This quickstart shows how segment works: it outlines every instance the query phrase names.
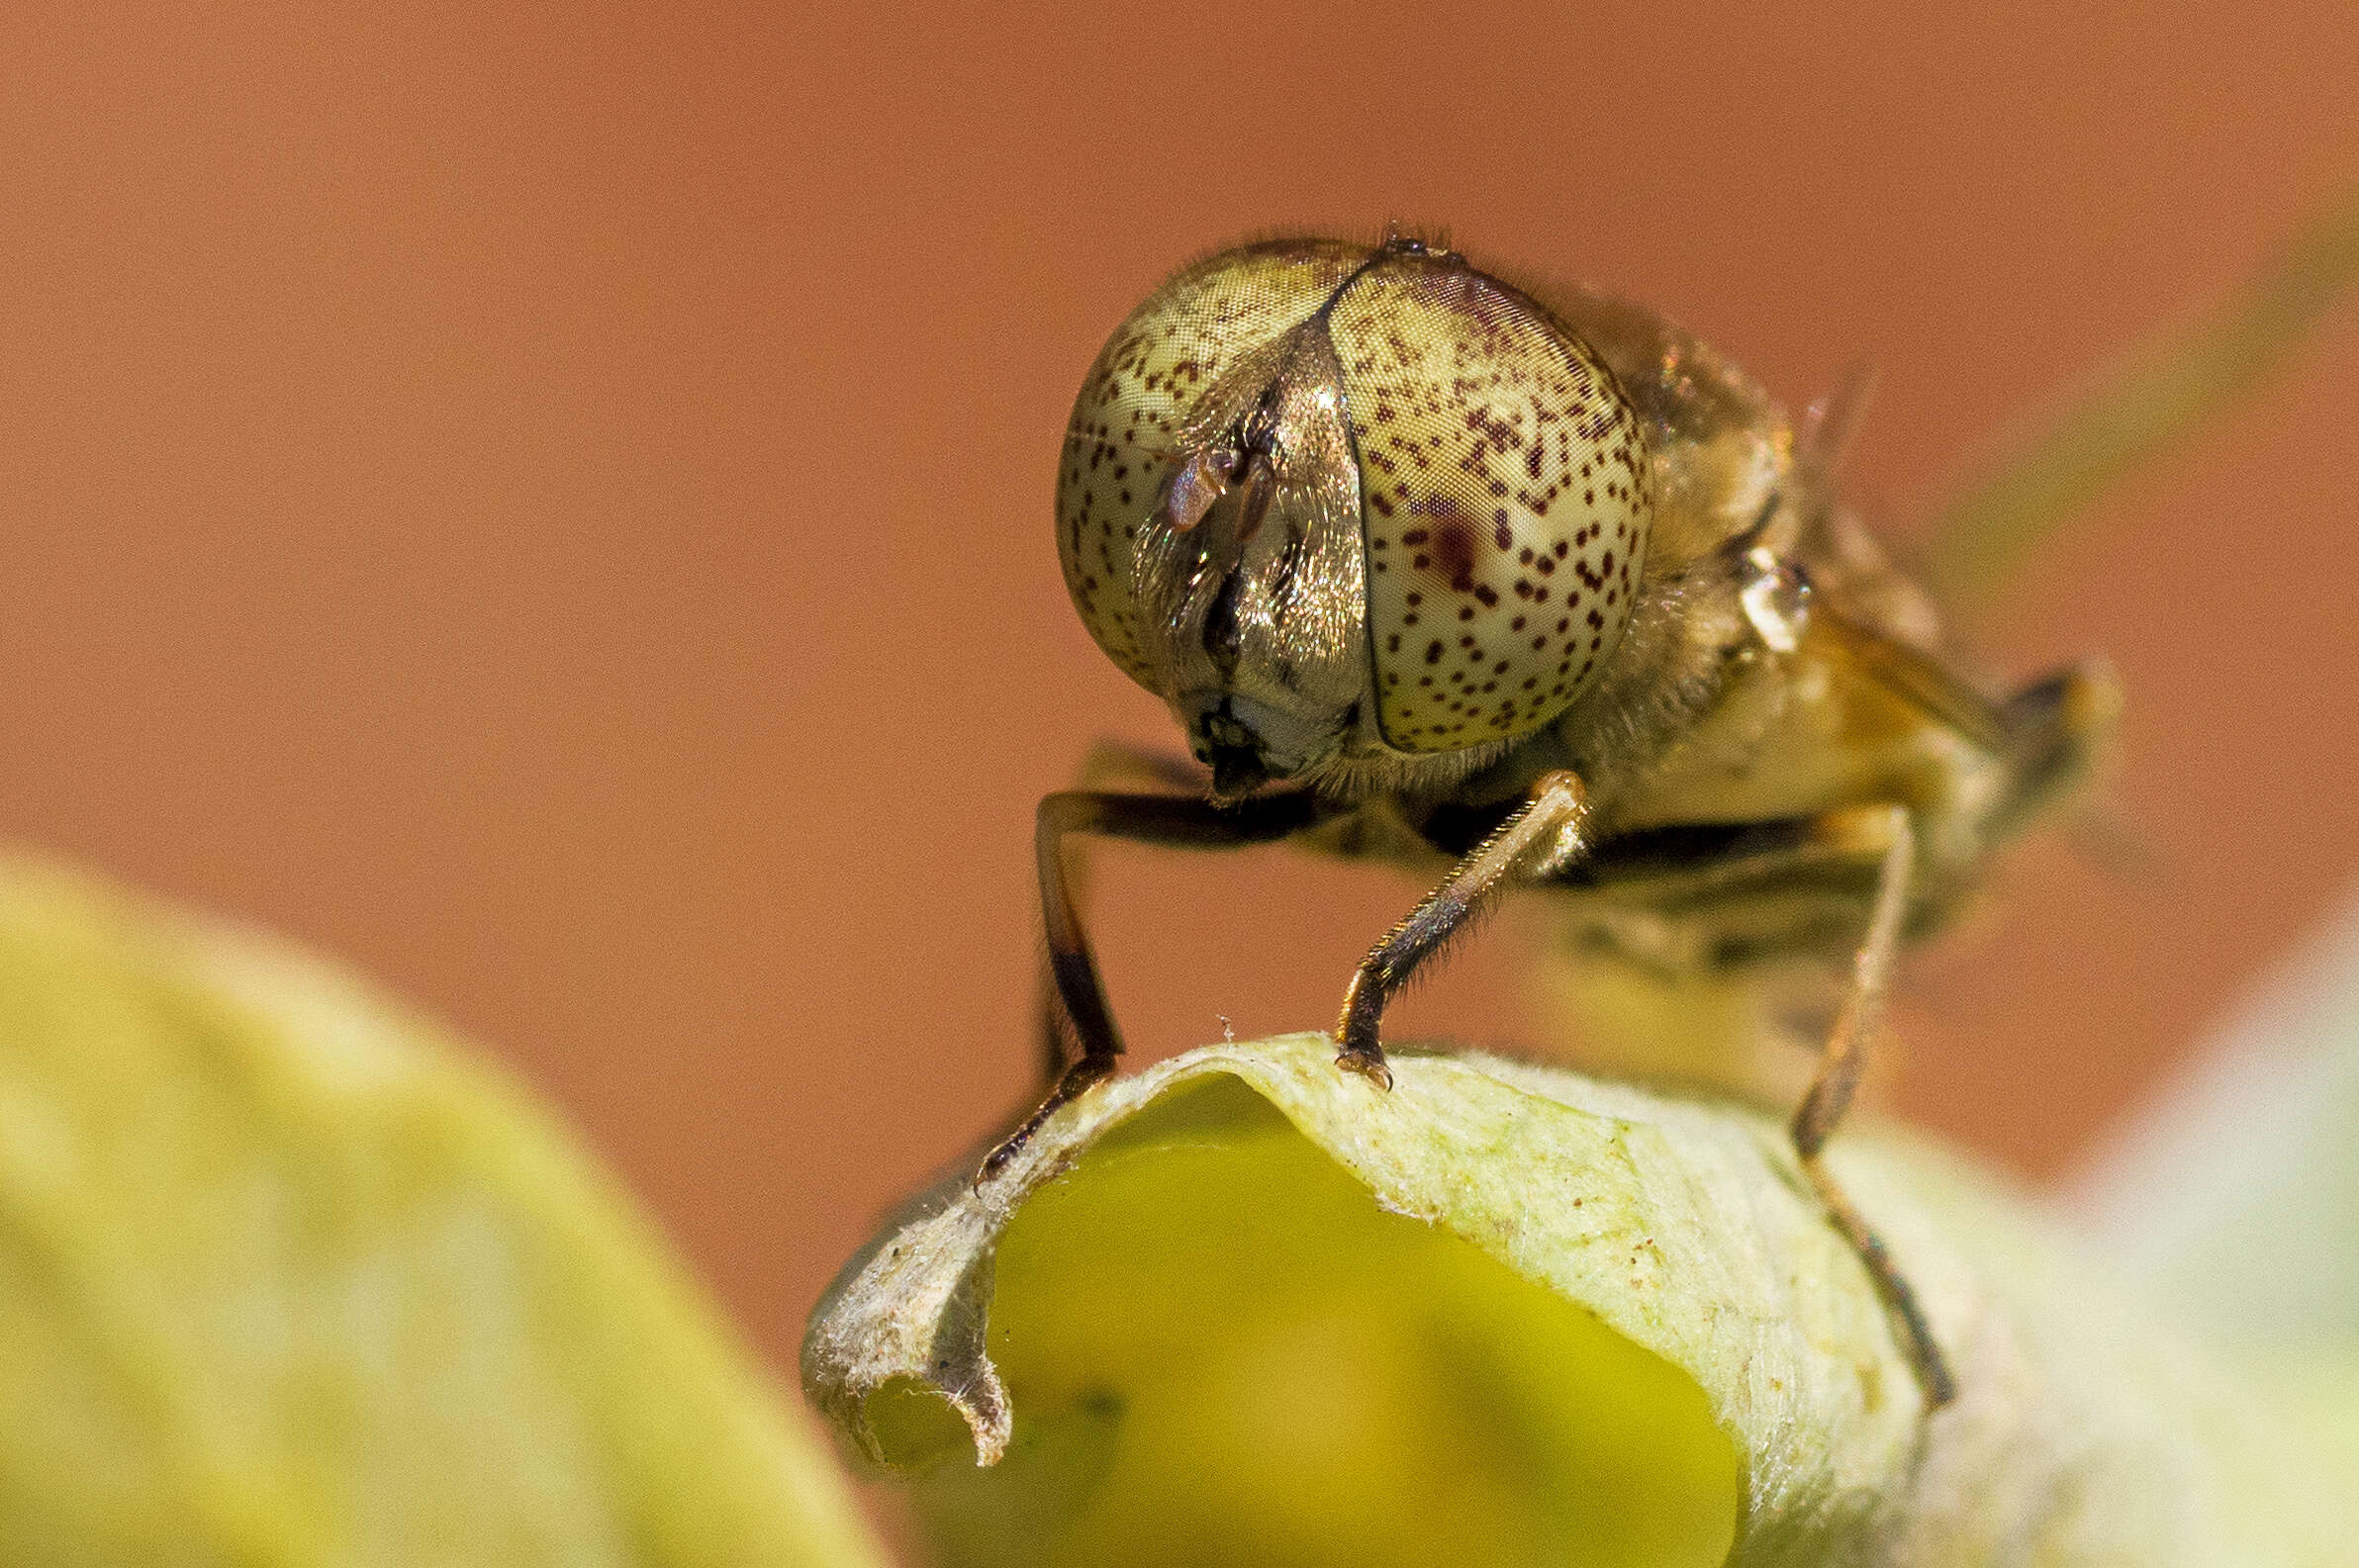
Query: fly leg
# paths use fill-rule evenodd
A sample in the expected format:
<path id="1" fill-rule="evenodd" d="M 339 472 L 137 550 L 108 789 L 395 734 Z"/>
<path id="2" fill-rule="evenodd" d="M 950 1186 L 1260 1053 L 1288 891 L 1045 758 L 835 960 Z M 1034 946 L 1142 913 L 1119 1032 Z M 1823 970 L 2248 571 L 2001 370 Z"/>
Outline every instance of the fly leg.
<path id="1" fill-rule="evenodd" d="M 1558 872 L 1584 850 L 1581 829 L 1587 810 L 1586 793 L 1576 775 L 1562 770 L 1542 777 L 1523 805 L 1457 864 L 1452 873 L 1368 954 L 1347 987 L 1337 1030 L 1339 1065 L 1361 1073 L 1382 1088 L 1390 1089 L 1393 1079 L 1380 1046 L 1380 1020 L 1384 1005 L 1422 964 L 1440 951 L 1474 911 L 1514 876 L 1539 877 Z"/>
<path id="2" fill-rule="evenodd" d="M 1825 1167 L 1822 1152 L 1854 1097 L 1880 1025 L 1900 939 L 1906 930 L 1915 866 L 1915 826 L 1904 807 L 1886 804 L 1746 824 L 1689 825 L 1644 830 L 1606 841 L 1554 878 L 1559 886 L 1592 901 L 1588 928 L 1627 962 L 1678 975 L 1708 973 L 1745 958 L 1823 952 L 1833 942 L 1854 942 L 1852 974 L 1790 1131 L 1801 1165 L 1836 1227 L 1856 1253 L 1895 1321 L 1897 1335 L 1932 1408 L 1953 1398 L 1954 1383 L 1912 1288 L 1879 1239 Z M 1673 938 L 1699 921 L 1737 948 L 1631 945 L 1627 936 Z M 1765 898 L 1775 912 L 1773 927 L 1730 926 L 1730 914 Z M 1863 936 L 1856 915 L 1863 901 L 1870 911 Z M 1616 916 L 1622 909 L 1640 918 L 1627 923 Z"/>
<path id="3" fill-rule="evenodd" d="M 1883 1014 L 1907 904 L 1916 840 L 1907 810 L 1894 805 L 1885 816 L 1887 837 L 1869 928 L 1854 955 L 1851 982 L 1824 1048 L 1815 1077 L 1791 1124 L 1791 1135 L 1802 1168 L 1826 1206 L 1832 1223 L 1850 1245 L 1897 1324 L 1929 1408 L 1939 1408 L 1955 1396 L 1954 1380 L 1914 1290 L 1891 1257 L 1882 1240 L 1848 1199 L 1822 1160 L 1824 1147 L 1844 1114 L 1859 1083 Z"/>
<path id="4" fill-rule="evenodd" d="M 1326 809 L 1305 791 L 1274 795 L 1223 807 L 1185 796 L 1074 790 L 1045 796 L 1037 811 L 1035 845 L 1051 974 L 1057 997 L 1079 1043 L 1079 1056 L 1059 1073 L 1040 1106 L 987 1156 L 976 1177 L 978 1185 L 999 1172 L 1055 1111 L 1112 1074 L 1122 1049 L 1062 852 L 1066 836 L 1084 833 L 1173 847 L 1225 848 L 1283 839 L 1317 821 Z"/>
<path id="5" fill-rule="evenodd" d="M 1144 787 L 1186 795 L 1203 794 L 1210 784 L 1207 772 L 1182 755 L 1141 747 L 1126 742 L 1100 739 L 1088 750 L 1075 782 L 1075 789 L 1102 792 L 1112 788 L 1130 789 Z M 1036 1014 L 1036 1036 L 1043 1093 L 1056 1088 L 1067 1068 L 1069 1053 L 1081 1043 L 1069 1041 L 1068 1012 L 1062 1003 L 1053 968 L 1044 966 L 1040 974 Z M 1070 856 L 1066 862 L 1066 899 L 1078 908 L 1085 892 L 1086 867 Z"/>
<path id="6" fill-rule="evenodd" d="M 1854 943 L 1852 972 L 1809 1087 L 1790 1127 L 1801 1167 L 1895 1320 L 1896 1334 L 1932 1407 L 1947 1403 L 1955 1387 L 1912 1287 L 1822 1161 L 1823 1151 L 1858 1088 L 1889 993 L 1897 946 L 1907 927 L 1916 849 L 1913 820 L 1899 805 L 1848 807 L 1815 816 L 1645 829 L 1606 841 L 1555 878 L 1557 885 L 1589 901 L 1585 931 L 1605 941 L 1605 952 L 1648 970 L 1677 976 L 1707 975 L 1749 959 L 1821 953 L 1834 943 Z M 1770 926 L 1731 925 L 1731 914 L 1764 899 L 1773 913 Z M 1698 924 L 1715 936 L 1700 948 L 1674 940 Z M 1856 915 L 1862 902 L 1870 911 L 1863 936 Z"/>

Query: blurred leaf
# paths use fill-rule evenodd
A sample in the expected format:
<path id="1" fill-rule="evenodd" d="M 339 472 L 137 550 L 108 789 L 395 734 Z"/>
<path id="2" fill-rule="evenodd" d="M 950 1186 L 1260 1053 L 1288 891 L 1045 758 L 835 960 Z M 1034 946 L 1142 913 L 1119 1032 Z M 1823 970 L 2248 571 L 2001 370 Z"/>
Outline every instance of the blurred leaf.
<path id="1" fill-rule="evenodd" d="M 2344 190 L 2232 299 L 2188 325 L 2159 335 L 2093 380 L 2073 401 L 2026 426 L 1933 525 L 1925 564 L 1927 583 L 1945 603 L 1981 611 L 2012 582 L 2035 547 L 2122 478 L 2192 438 L 2206 421 L 2217 419 L 2277 368 L 2359 284 L 2359 184 Z"/>
<path id="2" fill-rule="evenodd" d="M 2359 905 L 2353 905 L 2261 982 L 2210 1051 L 2103 1159 L 2078 1194 L 2083 1211 L 2123 1264 L 2252 1349 L 2301 1357 L 2312 1364 L 2327 1354 L 2348 1357 L 2359 1369 Z"/>
<path id="3" fill-rule="evenodd" d="M 86 1565 L 842 1565 L 880 1562 L 830 1463 L 606 1177 L 507 1084 L 334 969 L 259 937 L 191 922 L 53 870 L 0 862 L 0 1564 Z"/>
<path id="4" fill-rule="evenodd" d="M 2076 1195 L 2078 1207 L 2120 1272 L 2167 1299 L 2241 1351 L 2253 1377 L 2279 1386 L 2292 1415 L 2341 1455 L 2345 1473 L 2359 1478 L 2359 904 L 2352 904 L 2262 981 L 2198 1063 L 2098 1161 Z"/>
<path id="5" fill-rule="evenodd" d="M 814 1317 L 802 1356 L 806 1389 L 873 1456 L 901 1468 L 947 1563 L 1564 1563 L 2321 1565 L 2347 1563 L 2359 1528 L 2359 1472 L 2311 1426 L 2124 1307 L 2076 1263 L 2028 1204 L 1947 1158 L 1902 1143 L 1847 1136 L 1832 1161 L 1923 1294 L 1961 1382 L 1958 1402 L 1928 1418 L 1870 1284 L 1799 1177 L 1778 1125 L 1752 1112 L 1484 1058 L 1399 1055 L 1391 1095 L 1336 1070 L 1324 1036 L 1203 1049 L 1098 1090 L 1062 1114 L 991 1189 L 946 1185 L 849 1266 Z"/>

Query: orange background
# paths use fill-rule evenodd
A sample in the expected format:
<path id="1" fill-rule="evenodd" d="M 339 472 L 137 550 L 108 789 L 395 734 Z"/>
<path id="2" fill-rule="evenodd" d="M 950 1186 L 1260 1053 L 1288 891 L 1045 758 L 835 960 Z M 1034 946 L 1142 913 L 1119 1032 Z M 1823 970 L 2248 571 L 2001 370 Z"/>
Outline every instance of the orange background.
<path id="1" fill-rule="evenodd" d="M 818 1287 L 886 1205 L 983 1134 L 1024 1091 L 1036 934 L 1027 869 L 1030 809 L 1099 732 L 1164 743 L 1168 720 L 1094 652 L 1066 604 L 1048 529 L 1053 456 L 1080 373 L 1134 298 L 1190 253 L 1269 226 L 1446 222 L 1463 248 L 1620 288 L 1682 318 L 1797 404 L 1872 359 L 1883 388 L 1851 460 L 1860 491 L 1912 516 L 2002 422 L 2154 325 L 2221 294 L 2359 161 L 2359 29 L 2342 0 L 2256 6 L 1949 7 L 1905 21 L 1799 1 L 1671 17 L 1670 8 L 1210 6 L 909 13 L 708 7 L 239 6 L 209 15 L 19 1 L 0 41 L 0 831 L 334 949 L 504 1053 L 589 1129 L 782 1361 Z M 2106 649 L 2131 691 L 2120 800 L 2160 869 L 2128 883 L 2043 845 L 2013 863 L 2006 915 L 1912 968 L 1903 1107 L 2035 1174 L 2056 1171 L 2186 1053 L 2246 977 L 2349 887 L 2359 859 L 2359 319 L 2348 311 L 2273 394 L 2109 504 L 2055 551 L 1988 651 L 2013 672 Z M 1324 1024 L 1353 959 L 1413 892 L 1385 876 L 1266 855 L 1194 862 L 1109 854 L 1098 924 L 1118 1007 L 1142 1057 L 1215 1035 Z M 1412 1001 L 1400 1028 L 1517 1038 L 1510 968 L 1494 941 Z"/>

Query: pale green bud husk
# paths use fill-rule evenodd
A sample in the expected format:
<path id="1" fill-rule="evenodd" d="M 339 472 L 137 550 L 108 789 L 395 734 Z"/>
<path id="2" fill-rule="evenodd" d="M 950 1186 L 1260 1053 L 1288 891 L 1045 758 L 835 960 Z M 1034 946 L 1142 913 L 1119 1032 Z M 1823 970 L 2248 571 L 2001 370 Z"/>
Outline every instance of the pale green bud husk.
<path id="1" fill-rule="evenodd" d="M 1869 1280 L 1797 1170 L 1780 1124 L 1757 1113 L 1486 1058 L 1399 1054 L 1393 1093 L 1337 1070 L 1324 1036 L 1206 1048 L 1101 1088 L 1060 1113 L 1000 1178 L 979 1192 L 955 1178 L 847 1269 L 814 1318 L 803 1352 L 806 1390 L 873 1456 L 903 1468 L 944 1559 L 952 1563 L 1481 1562 L 1833 1564 L 2349 1564 L 2359 1533 L 2359 1482 L 2315 1419 L 2278 1404 L 2116 1299 L 2024 1200 L 1948 1157 L 1877 1137 L 1840 1140 L 1832 1164 L 1922 1294 L 1959 1380 L 1958 1401 L 1930 1417 Z"/>

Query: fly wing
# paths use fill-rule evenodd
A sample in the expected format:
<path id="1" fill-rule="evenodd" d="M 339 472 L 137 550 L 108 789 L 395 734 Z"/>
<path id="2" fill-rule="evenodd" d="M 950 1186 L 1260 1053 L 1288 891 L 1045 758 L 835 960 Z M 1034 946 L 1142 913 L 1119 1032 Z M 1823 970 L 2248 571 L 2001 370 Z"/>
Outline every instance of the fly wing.
<path id="1" fill-rule="evenodd" d="M 2003 709 L 1931 652 L 1875 629 L 1821 602 L 1811 604 L 1811 624 L 1815 632 L 1836 642 L 1851 667 L 1985 751 L 1995 754 L 2007 748 L 2011 730 Z"/>

